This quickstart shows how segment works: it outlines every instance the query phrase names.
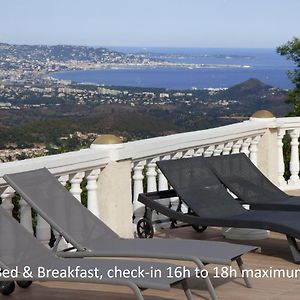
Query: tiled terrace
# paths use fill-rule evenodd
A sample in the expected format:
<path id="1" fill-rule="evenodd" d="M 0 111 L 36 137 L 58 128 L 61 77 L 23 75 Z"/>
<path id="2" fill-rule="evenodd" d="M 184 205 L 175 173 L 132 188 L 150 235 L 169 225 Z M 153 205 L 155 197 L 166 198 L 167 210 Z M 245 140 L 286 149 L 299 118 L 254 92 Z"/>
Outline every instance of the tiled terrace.
<path id="1" fill-rule="evenodd" d="M 128 288 L 104 285 L 73 283 L 51 282 L 45 282 L 41 283 L 34 283 L 30 288 L 23 290 L 19 288 L 11 295 L 6 299 L 23 300 L 62 300 L 66 299 L 79 300 L 95 300 L 104 299 L 110 300 L 125 299 L 123 300 L 135 299 L 132 293 Z M 215 287 L 219 299 L 230 300 L 266 300 L 270 299 L 275 300 L 298 300 L 300 291 L 299 279 L 288 279 L 272 278 L 252 279 L 253 288 L 249 289 L 245 287 L 244 282 L 241 278 L 227 279 L 215 279 L 211 280 Z M 258 241 L 247 241 L 248 244 L 256 245 L 262 248 L 261 253 L 251 253 L 244 257 L 244 261 L 247 267 L 251 269 L 269 269 L 270 266 L 280 269 L 298 269 L 300 266 L 293 263 L 287 243 L 284 235 L 276 234 L 272 233 L 269 239 Z M 179 238 L 206 239 L 220 241 L 224 240 L 222 236 L 219 228 L 209 228 L 203 233 L 197 233 L 191 228 L 182 228 L 173 230 L 166 229 L 156 234 L 158 238 Z M 168 291 L 147 290 L 143 294 L 146 300 L 158 300 L 185 299 L 185 296 L 180 287 L 175 287 Z M 189 282 L 192 289 L 194 299 L 210 299 L 209 295 L 204 285 L 201 280 L 193 279 Z M 207 268 L 211 270 L 216 265 L 212 265 Z M 239 243 L 247 244 L 245 241 Z"/>

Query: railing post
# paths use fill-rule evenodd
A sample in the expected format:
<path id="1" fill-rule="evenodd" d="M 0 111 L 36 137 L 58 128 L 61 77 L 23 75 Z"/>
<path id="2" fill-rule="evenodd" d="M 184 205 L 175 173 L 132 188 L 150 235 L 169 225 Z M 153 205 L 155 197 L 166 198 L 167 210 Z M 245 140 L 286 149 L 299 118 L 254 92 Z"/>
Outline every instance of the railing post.
<path id="1" fill-rule="evenodd" d="M 276 185 L 279 183 L 278 179 L 278 175 L 280 171 L 280 165 L 282 160 L 283 163 L 282 145 L 281 140 L 278 140 L 278 123 L 276 119 L 273 114 L 267 111 L 259 111 L 250 118 L 251 122 L 258 122 L 265 125 L 266 128 L 265 133 L 258 136 L 252 140 L 250 148 L 250 157 L 252 161 L 257 163 L 257 166 L 264 175 Z"/>
<path id="2" fill-rule="evenodd" d="M 91 146 L 92 149 L 106 153 L 110 160 L 110 161 L 100 172 L 97 183 L 97 194 L 98 212 L 100 219 L 121 237 L 124 238 L 133 238 L 133 233 L 132 218 L 133 214 L 132 195 L 132 180 L 131 176 L 132 168 L 131 169 L 132 161 L 128 159 L 126 160 L 118 161 L 120 149 L 124 148 L 121 138 L 111 135 L 103 135 L 96 138 L 96 139 Z M 95 181 L 95 174 L 93 174 L 93 179 L 89 179 Z M 92 192 L 93 186 L 90 192 Z"/>
<path id="3" fill-rule="evenodd" d="M 133 232 L 132 217 L 133 215 L 131 177 L 131 160 L 123 160 L 125 161 L 113 162 L 115 161 L 109 162 L 107 166 L 101 170 L 98 181 L 98 197 L 100 201 L 98 202 L 100 219 L 121 237 L 124 238 L 133 238 Z"/>

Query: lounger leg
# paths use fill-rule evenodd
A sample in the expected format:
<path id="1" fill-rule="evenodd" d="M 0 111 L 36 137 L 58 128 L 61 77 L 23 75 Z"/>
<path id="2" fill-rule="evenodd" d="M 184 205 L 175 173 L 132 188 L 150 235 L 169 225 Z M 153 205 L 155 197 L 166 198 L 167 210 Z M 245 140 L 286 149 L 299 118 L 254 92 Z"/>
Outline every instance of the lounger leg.
<path id="1" fill-rule="evenodd" d="M 132 289 L 135 295 L 136 299 L 137 300 L 144 300 L 144 298 L 141 291 L 137 285 L 133 283 L 130 282 L 126 285 Z"/>
<path id="2" fill-rule="evenodd" d="M 216 294 L 215 290 L 211 282 L 209 277 L 205 277 L 204 280 L 210 295 L 212 300 L 217 300 L 218 298 Z M 201 270 L 205 269 L 205 267 L 200 259 L 199 259 L 195 257 L 193 260 L 196 264 L 198 266 L 199 270 Z"/>
<path id="3" fill-rule="evenodd" d="M 193 300 L 193 297 L 191 291 L 188 286 L 188 284 L 186 280 L 183 280 L 182 282 L 182 286 L 184 291 L 187 298 L 187 300 Z"/>
<path id="4" fill-rule="evenodd" d="M 292 255 L 295 262 L 296 263 L 300 263 L 300 251 L 299 249 L 295 238 L 288 235 L 287 234 L 287 239 Z"/>
<path id="5" fill-rule="evenodd" d="M 246 276 L 244 276 L 243 270 L 245 270 L 242 258 L 240 257 L 239 256 L 236 260 L 239 268 L 244 280 L 246 285 L 248 288 L 252 288 L 252 285 L 250 279 Z"/>

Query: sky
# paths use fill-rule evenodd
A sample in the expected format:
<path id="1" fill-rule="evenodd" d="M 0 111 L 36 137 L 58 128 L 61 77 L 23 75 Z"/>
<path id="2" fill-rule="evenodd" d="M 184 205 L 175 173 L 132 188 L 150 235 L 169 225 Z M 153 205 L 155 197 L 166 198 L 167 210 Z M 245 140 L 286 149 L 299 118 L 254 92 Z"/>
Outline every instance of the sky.
<path id="1" fill-rule="evenodd" d="M 300 0 L 139 0 L 0 0 L 0 42 L 20 44 L 65 44 L 115 47 L 124 46 L 153 47 L 206 47 L 229 48 L 274 48 L 290 40 L 293 36 L 300 37 Z"/>

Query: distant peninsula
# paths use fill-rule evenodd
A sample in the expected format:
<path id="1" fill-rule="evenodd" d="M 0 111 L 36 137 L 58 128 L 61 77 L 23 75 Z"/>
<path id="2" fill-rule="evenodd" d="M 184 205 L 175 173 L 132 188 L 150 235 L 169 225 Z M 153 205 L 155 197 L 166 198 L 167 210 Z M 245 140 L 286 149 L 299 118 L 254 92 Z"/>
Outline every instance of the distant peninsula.
<path id="1" fill-rule="evenodd" d="M 70 45 L 56 45 L 52 46 L 44 45 L 17 45 L 4 43 L 0 43 L 0 81 L 9 82 L 52 83 L 58 79 L 51 77 L 51 73 L 55 72 L 79 70 L 87 70 L 111 68 L 117 69 L 128 68 L 138 68 L 179 67 L 192 69 L 197 68 L 248 68 L 248 65 L 220 64 L 198 64 L 178 63 L 172 62 L 162 58 L 150 57 L 149 54 L 128 54 L 101 47 L 76 46 Z"/>

